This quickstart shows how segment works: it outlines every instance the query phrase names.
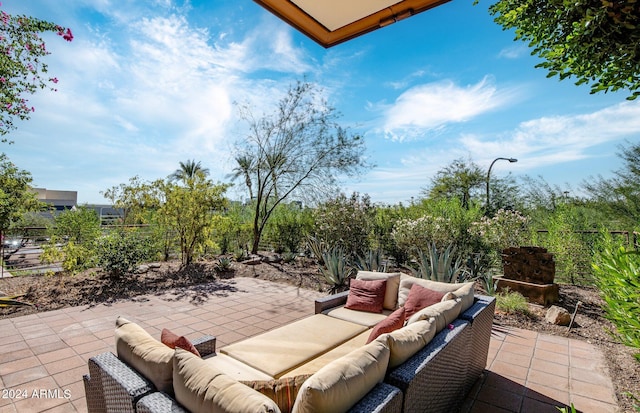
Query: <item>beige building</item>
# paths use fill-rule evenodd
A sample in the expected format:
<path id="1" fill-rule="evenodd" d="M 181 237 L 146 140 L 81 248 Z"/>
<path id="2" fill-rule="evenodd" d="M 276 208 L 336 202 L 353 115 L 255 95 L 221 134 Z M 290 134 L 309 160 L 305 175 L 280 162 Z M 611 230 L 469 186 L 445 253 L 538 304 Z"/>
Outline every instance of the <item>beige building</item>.
<path id="1" fill-rule="evenodd" d="M 52 207 L 57 211 L 61 211 L 67 209 L 71 209 L 77 205 L 77 191 L 72 191 L 50 190 L 43 188 L 34 188 L 37 194 L 38 199 Z"/>

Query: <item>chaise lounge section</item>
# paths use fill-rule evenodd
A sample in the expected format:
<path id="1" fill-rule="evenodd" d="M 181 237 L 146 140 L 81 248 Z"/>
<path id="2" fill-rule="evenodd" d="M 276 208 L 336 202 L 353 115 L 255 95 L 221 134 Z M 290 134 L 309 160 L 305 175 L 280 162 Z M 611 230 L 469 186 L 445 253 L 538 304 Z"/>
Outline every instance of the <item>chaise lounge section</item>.
<path id="1" fill-rule="evenodd" d="M 89 412 L 180 412 L 184 411 L 259 412 L 450 412 L 458 408 L 486 365 L 495 302 L 492 297 L 473 295 L 473 283 L 454 284 L 436 283 L 397 273 L 377 273 L 360 271 L 349 291 L 317 300 L 314 315 L 222 348 L 215 352 L 215 339 L 209 337 L 192 343 L 202 358 L 177 346 L 174 350 L 149 335 L 133 322 L 119 318 L 116 323 L 116 355 L 107 352 L 89 359 L 89 374 L 84 378 Z"/>

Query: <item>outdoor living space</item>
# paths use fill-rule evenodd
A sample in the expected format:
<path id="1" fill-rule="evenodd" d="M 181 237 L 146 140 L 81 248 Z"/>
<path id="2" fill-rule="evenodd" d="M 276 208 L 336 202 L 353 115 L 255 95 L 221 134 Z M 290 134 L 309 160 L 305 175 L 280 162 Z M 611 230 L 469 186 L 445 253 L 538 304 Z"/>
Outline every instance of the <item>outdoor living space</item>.
<path id="1" fill-rule="evenodd" d="M 3 393 L 0 402 L 0 412 L 87 412 L 82 376 L 88 373 L 87 362 L 89 358 L 105 351 L 115 352 L 114 323 L 119 315 L 136 322 L 157 339 L 163 327 L 193 339 L 207 334 L 217 337 L 218 348 L 314 314 L 314 300 L 327 294 L 286 284 L 245 277 L 237 277 L 192 287 L 91 306 L 73 307 L 0 320 L 0 327 L 5 338 L 0 353 L 0 374 Z M 462 408 L 463 412 L 557 412 L 556 406 L 563 407 L 572 403 L 580 412 L 618 412 L 616 397 L 603 355 L 597 347 L 585 342 L 496 324 L 493 328 L 486 372 L 469 394 Z"/>

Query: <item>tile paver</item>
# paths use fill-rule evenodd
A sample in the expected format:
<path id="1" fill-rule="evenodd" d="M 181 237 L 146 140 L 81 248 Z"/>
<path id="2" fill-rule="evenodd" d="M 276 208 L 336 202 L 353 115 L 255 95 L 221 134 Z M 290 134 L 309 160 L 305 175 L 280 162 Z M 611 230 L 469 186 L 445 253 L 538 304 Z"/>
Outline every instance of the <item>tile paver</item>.
<path id="1" fill-rule="evenodd" d="M 5 337 L 0 351 L 0 384 L 4 390 L 20 391 L 30 397 L 0 398 L 0 413 L 63 412 L 87 412 L 82 376 L 88 372 L 87 359 L 104 351 L 115 351 L 113 332 L 115 319 L 120 315 L 138 323 L 159 339 L 161 328 L 168 328 L 181 335 L 196 337 L 206 334 L 215 335 L 220 347 L 313 314 L 313 300 L 323 294 L 286 285 L 247 278 L 216 281 L 205 286 L 104 304 L 63 309 L 16 318 L 0 320 L 0 329 Z M 467 397 L 462 412 L 557 412 L 556 406 L 563 406 L 572 402 L 582 412 L 617 412 L 616 397 L 601 352 L 591 344 L 562 337 L 542 335 L 532 331 L 494 326 L 486 371 Z"/>

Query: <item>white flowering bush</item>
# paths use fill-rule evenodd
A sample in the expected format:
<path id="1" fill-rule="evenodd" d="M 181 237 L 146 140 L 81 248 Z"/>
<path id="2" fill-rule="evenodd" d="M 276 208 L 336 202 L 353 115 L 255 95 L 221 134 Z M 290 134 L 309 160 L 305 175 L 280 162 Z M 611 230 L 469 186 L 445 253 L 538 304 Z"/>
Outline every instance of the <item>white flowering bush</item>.
<path id="1" fill-rule="evenodd" d="M 529 219 L 517 211 L 512 211 L 501 209 L 496 212 L 494 217 L 490 218 L 485 216 L 478 221 L 472 223 L 468 229 L 471 235 L 479 238 L 481 242 L 490 248 L 499 252 L 508 247 L 516 247 L 522 245 L 526 239 L 527 227 Z"/>
<path id="2" fill-rule="evenodd" d="M 399 247 L 408 251 L 415 250 L 427 251 L 433 242 L 437 248 L 441 249 L 455 243 L 460 234 L 457 227 L 450 219 L 440 216 L 425 215 L 416 219 L 402 219 L 398 220 L 392 233 L 393 238 Z"/>

